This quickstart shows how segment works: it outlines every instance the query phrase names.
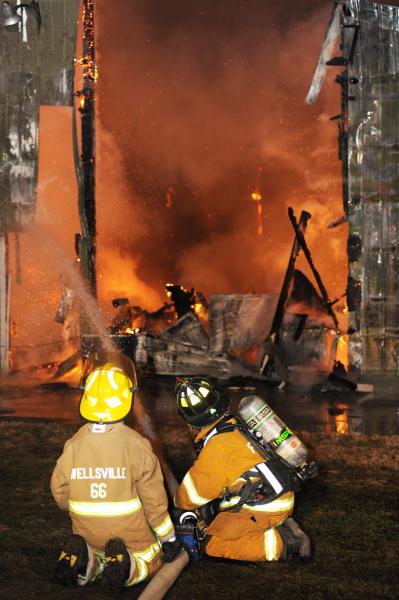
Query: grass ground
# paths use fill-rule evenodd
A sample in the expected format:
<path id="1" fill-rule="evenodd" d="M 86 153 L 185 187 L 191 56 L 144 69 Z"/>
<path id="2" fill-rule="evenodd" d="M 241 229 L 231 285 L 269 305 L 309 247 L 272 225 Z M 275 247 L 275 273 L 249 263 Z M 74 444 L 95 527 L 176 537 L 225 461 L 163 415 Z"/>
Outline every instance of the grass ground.
<path id="1" fill-rule="evenodd" d="M 313 454 L 321 465 L 321 474 L 298 495 L 295 516 L 314 541 L 314 558 L 307 564 L 290 563 L 246 564 L 223 561 L 204 560 L 185 570 L 167 596 L 168 600 L 259 599 L 361 600 L 399 598 L 398 577 L 398 552 L 399 529 L 397 517 L 399 489 L 399 436 L 384 437 L 355 434 L 340 436 L 336 434 L 301 434 L 302 439 L 313 449 Z M 0 599 L 43 600 L 51 599 L 58 600 L 106 598 L 98 583 L 79 589 L 65 589 L 51 582 L 51 576 L 60 541 L 70 528 L 68 517 L 59 511 L 49 492 L 50 475 L 64 443 L 78 427 L 72 425 L 45 423 L 30 423 L 10 420 L 0 423 L 0 479 L 2 483 L 0 498 Z M 163 426 L 161 433 L 174 468 L 181 475 L 187 465 L 186 434 L 184 430 Z M 131 588 L 123 595 L 135 599 L 142 588 Z"/>

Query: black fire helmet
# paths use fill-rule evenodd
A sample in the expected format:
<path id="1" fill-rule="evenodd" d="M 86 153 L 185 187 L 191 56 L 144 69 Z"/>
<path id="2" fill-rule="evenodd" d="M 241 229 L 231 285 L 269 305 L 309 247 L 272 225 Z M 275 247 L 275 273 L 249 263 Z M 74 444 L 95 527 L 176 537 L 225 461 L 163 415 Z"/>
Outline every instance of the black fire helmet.
<path id="1" fill-rule="evenodd" d="M 226 392 L 219 389 L 210 383 L 206 378 L 200 377 L 192 377 L 184 379 L 177 379 L 176 387 L 177 401 L 177 409 L 179 414 L 187 423 L 196 428 L 201 428 L 211 423 L 216 420 L 227 412 L 229 404 L 228 396 Z"/>

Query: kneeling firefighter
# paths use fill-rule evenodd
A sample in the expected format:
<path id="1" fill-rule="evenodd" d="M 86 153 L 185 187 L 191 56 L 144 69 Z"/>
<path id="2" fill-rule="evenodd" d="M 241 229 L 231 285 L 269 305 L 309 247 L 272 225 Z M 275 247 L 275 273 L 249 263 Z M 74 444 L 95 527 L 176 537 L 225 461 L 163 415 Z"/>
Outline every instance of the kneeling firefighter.
<path id="1" fill-rule="evenodd" d="M 144 580 L 158 570 L 164 562 L 172 561 L 181 552 L 181 542 L 176 539 L 174 527 L 168 512 L 168 503 L 159 462 L 152 450 L 150 442 L 123 422 L 130 412 L 137 387 L 136 373 L 131 359 L 117 353 L 97 354 L 94 358 L 91 371 L 85 380 L 84 389 L 79 408 L 81 415 L 86 422 L 66 444 L 53 472 L 51 480 L 51 491 L 60 508 L 70 513 L 73 533 L 63 544 L 55 572 L 56 579 L 63 585 L 84 585 L 100 577 L 115 592 Z"/>
<path id="2" fill-rule="evenodd" d="M 197 458 L 175 493 L 174 502 L 177 509 L 194 511 L 200 517 L 199 522 L 204 522 L 202 548 L 208 556 L 251 561 L 273 561 L 290 558 L 295 555 L 305 559 L 310 557 L 310 540 L 291 516 L 294 506 L 294 496 L 302 481 L 316 474 L 316 463 L 306 463 L 306 449 L 300 441 L 258 396 L 250 396 L 242 399 L 238 413 L 234 414 L 228 412 L 229 401 L 226 393 L 214 386 L 204 378 L 195 377 L 184 380 L 179 380 L 176 387 L 178 412 L 188 425 L 194 438 Z"/>

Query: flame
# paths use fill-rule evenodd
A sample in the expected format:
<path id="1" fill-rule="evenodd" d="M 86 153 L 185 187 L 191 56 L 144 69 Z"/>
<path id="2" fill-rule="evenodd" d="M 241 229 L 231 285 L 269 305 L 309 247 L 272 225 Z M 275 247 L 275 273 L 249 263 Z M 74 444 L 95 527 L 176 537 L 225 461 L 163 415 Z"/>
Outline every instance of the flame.
<path id="1" fill-rule="evenodd" d="M 140 332 L 140 328 L 134 328 L 128 327 L 123 330 L 121 330 L 121 333 L 126 334 L 135 334 L 139 332 Z"/>
<path id="2" fill-rule="evenodd" d="M 334 415 L 334 420 L 336 432 L 340 434 L 347 434 L 349 431 L 349 421 L 347 409 L 348 409 L 348 404 L 337 404 L 335 408 L 343 409 L 342 413 Z"/>
<path id="3" fill-rule="evenodd" d="M 139 151 L 145 159 L 160 151 L 160 164 L 170 156 L 170 131 L 176 132 L 176 149 L 183 148 L 184 154 L 177 151 L 168 167 L 172 173 L 174 168 L 181 167 L 184 175 L 204 195 L 204 205 L 198 205 L 199 223 L 211 223 L 208 237 L 202 230 L 199 242 L 180 251 L 177 246 L 172 248 L 178 267 L 165 273 L 166 277 L 195 278 L 192 282 L 208 295 L 226 291 L 240 293 L 256 287 L 259 292 L 278 292 L 286 267 L 293 234 L 285 215 L 286 197 L 291 199 L 297 216 L 302 208 L 309 210 L 313 216 L 306 233 L 306 238 L 329 294 L 333 297 L 342 294 L 346 284 L 346 258 L 345 253 L 347 224 L 327 234 L 320 245 L 320 237 L 342 203 L 340 190 L 339 163 L 331 160 L 329 152 L 335 152 L 335 130 L 331 131 L 328 126 L 321 129 L 313 116 L 299 115 L 304 122 L 300 128 L 294 120 L 290 121 L 290 104 L 299 98 L 296 93 L 303 93 L 301 87 L 295 85 L 289 91 L 289 103 L 273 103 L 281 90 L 270 90 L 270 121 L 266 121 L 267 130 L 255 123 L 256 138 L 250 136 L 250 123 L 245 122 L 245 130 L 249 131 L 247 141 L 265 139 L 264 148 L 259 155 L 259 160 L 276 161 L 276 175 L 270 176 L 270 186 L 267 191 L 255 179 L 246 193 L 246 203 L 236 202 L 234 208 L 237 212 L 237 234 L 232 231 L 227 236 L 224 224 L 221 234 L 212 222 L 205 219 L 216 201 L 220 210 L 225 207 L 231 208 L 230 189 L 219 196 L 212 193 L 212 201 L 207 200 L 207 191 L 215 177 L 222 173 L 231 178 L 232 168 L 241 158 L 246 146 L 241 147 L 238 159 L 232 150 L 219 149 L 216 143 L 215 153 L 207 152 L 215 168 L 192 158 L 197 136 L 202 143 L 202 135 L 209 136 L 210 130 L 204 126 L 208 122 L 204 117 L 208 104 L 209 89 L 205 95 L 186 93 L 186 89 L 200 90 L 203 86 L 185 85 L 181 93 L 172 99 L 185 100 L 192 109 L 193 117 L 183 129 L 175 125 L 182 119 L 175 111 L 176 102 L 171 102 L 172 111 L 169 115 L 164 105 L 160 111 L 149 114 L 144 112 L 143 122 L 166 123 L 168 127 L 159 126 L 159 136 L 148 135 L 148 130 L 144 129 Z M 158 264 L 158 256 L 152 257 L 147 251 L 154 238 L 152 211 L 148 210 L 145 193 L 133 203 L 126 192 L 126 182 L 115 163 L 110 174 L 110 162 L 119 163 L 123 161 L 109 161 L 104 152 L 98 157 L 100 163 L 99 192 L 106 201 L 98 205 L 100 234 L 106 243 L 99 245 L 99 296 L 105 311 L 109 309 L 111 297 L 127 294 L 133 304 L 140 304 L 146 309 L 155 309 L 162 303 L 160 282 L 162 278 L 154 267 Z M 154 92 L 144 73 L 139 73 L 133 85 L 140 89 L 129 88 L 129 82 L 124 80 L 124 92 L 121 96 L 119 85 L 112 85 L 113 80 L 109 79 L 101 109 L 104 115 L 115 124 L 115 135 L 125 162 L 132 159 L 127 140 L 134 151 L 137 145 L 134 129 L 125 136 L 120 134 L 126 126 L 124 102 L 133 103 L 133 112 L 144 104 L 145 94 Z M 19 327 L 41 343 L 44 333 L 47 340 L 55 339 L 48 334 L 48 314 L 56 309 L 52 298 L 44 300 L 41 305 L 46 306 L 46 319 L 33 319 L 31 302 L 22 308 L 27 327 Z M 171 221 L 189 209 L 188 203 L 177 202 L 168 180 L 163 181 L 163 214 L 166 234 L 175 231 Z M 247 258 L 241 243 L 256 227 L 259 235 L 264 234 L 264 226 L 260 219 L 266 209 L 261 192 L 267 197 L 267 216 L 269 225 L 265 228 L 274 248 L 269 253 L 267 243 L 260 253 L 254 245 L 255 263 L 250 252 Z M 108 47 L 103 40 L 102 76 L 115 75 L 115 81 L 121 81 L 124 65 L 122 60 L 115 61 L 115 51 L 110 48 L 122 37 L 116 32 L 114 38 L 107 36 L 110 41 Z M 212 97 L 212 111 L 220 109 L 223 128 L 235 139 L 241 139 L 237 119 L 231 120 L 223 95 Z M 296 78 L 290 77 L 291 68 L 297 69 L 295 62 L 286 62 L 288 54 L 282 51 L 287 41 L 283 39 L 279 55 L 285 59 L 278 69 L 286 73 L 285 79 L 293 84 Z M 65 228 L 62 210 L 66 203 L 60 202 L 54 209 L 50 203 L 48 213 Z M 291 147 L 297 148 L 310 130 L 314 141 L 314 147 L 309 142 L 309 151 L 291 153 Z M 57 179 L 60 189 L 50 187 L 48 196 L 56 199 L 68 181 L 64 171 Z M 80 58 L 76 61 L 89 73 L 94 83 L 98 77 L 96 65 Z M 47 152 L 46 170 L 39 169 L 49 179 L 53 176 L 50 167 L 54 162 L 51 152 Z M 129 65 L 139 56 L 129 47 L 122 56 Z M 245 83 L 245 79 L 236 83 L 237 75 L 241 76 L 241 70 L 231 69 L 231 75 L 236 87 Z M 290 168 L 301 173 L 301 179 L 291 184 Z M 255 208 L 256 202 L 257 224 L 251 222 L 255 214 L 247 218 L 247 212 Z M 308 36 L 302 23 L 300 39 L 306 44 Z M 47 286 L 57 288 L 58 271 Z M 101 142 L 107 139 L 105 129 L 100 127 Z M 50 128 L 41 119 L 41 134 Z M 158 59 L 171 58 L 163 49 Z M 120 232 L 116 232 L 115 219 L 121 220 Z M 264 67 L 262 54 L 257 51 L 260 66 Z M 264 280 L 259 277 L 260 267 L 267 274 Z M 154 62 L 154 71 L 158 64 L 163 68 L 163 59 Z M 166 197 L 166 207 L 174 210 L 165 211 L 165 188 L 170 192 Z M 106 17 L 101 10 L 99 17 L 106 24 Z M 168 238 L 175 245 L 179 235 Z M 34 329 L 36 322 L 41 324 L 40 332 Z M 140 267 L 136 275 L 136 256 Z M 71 228 L 70 239 L 78 226 Z M 173 71 L 180 77 L 178 65 Z M 298 269 L 303 258 L 301 254 L 298 259 Z M 324 19 L 319 26 L 325 31 Z M 140 58 L 138 65 L 148 63 Z M 148 225 L 142 214 L 148 214 Z M 181 89 L 178 85 L 172 85 L 172 89 Z M 26 297 L 20 294 L 22 305 Z M 15 311 L 21 324 L 20 312 Z M 312 62 L 311 51 L 306 54 Z M 198 114 L 201 127 L 197 129 Z M 75 186 L 74 173 L 70 179 Z M 138 239 L 136 247 L 131 239 Z M 263 134 L 271 129 L 269 137 Z M 171 217 L 168 224 L 165 214 Z M 174 77 L 174 73 L 169 73 L 168 78 Z M 293 37 L 299 33 L 294 29 Z M 259 167 L 257 173 L 259 178 L 261 171 Z M 340 341 L 340 352 L 344 344 Z M 147 104 L 153 110 L 153 104 Z M 115 106 L 121 109 L 115 112 Z M 61 110 L 53 107 L 49 110 Z"/>
<path id="4" fill-rule="evenodd" d="M 197 302 L 193 305 L 194 314 L 195 313 L 198 318 L 207 318 L 207 312 L 205 308 L 201 303 Z"/>
<path id="5" fill-rule="evenodd" d="M 348 341 L 348 335 L 341 335 L 338 340 L 336 356 L 336 360 L 342 363 L 345 367 L 347 369 L 349 364 Z"/>

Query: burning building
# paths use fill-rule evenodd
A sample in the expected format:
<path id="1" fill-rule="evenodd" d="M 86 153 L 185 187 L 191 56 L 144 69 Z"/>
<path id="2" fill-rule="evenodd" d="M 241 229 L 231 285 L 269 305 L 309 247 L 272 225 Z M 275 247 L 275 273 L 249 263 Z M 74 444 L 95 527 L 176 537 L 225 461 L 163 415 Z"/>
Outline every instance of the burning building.
<path id="1" fill-rule="evenodd" d="M 225 14 L 205 12 L 200 21 L 191 3 L 175 2 L 161 9 L 158 1 L 124 3 L 118 33 L 105 25 L 114 16 L 111 4 L 102 0 L 96 1 L 102 79 L 98 91 L 99 180 L 97 204 L 98 295 L 100 304 L 109 308 L 111 298 L 130 298 L 138 323 L 137 359 L 144 367 L 152 352 L 162 352 L 153 364 L 155 372 L 182 372 L 174 357 L 186 355 L 190 344 L 195 347 L 197 360 L 208 366 L 210 357 L 222 357 L 221 370 L 226 371 L 224 360 L 238 360 L 254 369 L 263 347 L 259 332 L 268 332 L 293 235 L 285 216 L 289 201 L 297 212 L 306 207 L 315 215 L 307 239 L 333 300 L 342 296 L 346 282 L 345 226 L 327 230 L 328 222 L 339 223 L 337 161 L 330 158 L 328 148 L 333 148 L 324 117 L 333 101 L 325 98 L 321 114 L 300 104 L 304 95 L 295 77 L 306 83 L 310 77 L 303 64 L 290 64 L 286 36 L 259 26 L 259 18 L 286 23 L 286 17 L 275 7 L 263 5 L 258 16 L 248 6 L 229 3 L 229 19 L 237 25 L 230 38 L 225 28 Z M 310 307 L 292 303 L 281 328 L 288 364 L 314 362 L 330 363 L 330 340 L 336 336 L 336 325 Z M 168 309 L 162 306 L 162 326 L 155 331 L 151 324 L 157 321 L 154 311 L 160 300 L 164 280 L 195 282 L 209 297 L 209 309 L 196 300 L 199 310 L 208 312 L 209 328 L 202 324 L 202 335 L 191 317 L 169 321 Z M 355 304 L 361 259 L 355 259 L 348 286 L 352 363 L 362 368 L 362 361 L 356 357 L 361 335 L 355 319 L 364 320 Z M 314 27 L 320 7 L 314 7 L 304 23 L 294 15 L 289 23 L 291 44 L 302 46 L 307 57 L 317 52 L 316 41 L 310 40 L 309 29 Z M 248 306 L 270 302 L 255 340 Z M 190 48 L 202 43 L 213 16 L 216 35 L 198 53 L 187 49 L 186 30 L 191 30 Z M 346 117 L 340 115 L 341 155 L 345 154 Z M 334 33 L 340 30 L 343 8 L 339 3 L 334 23 Z M 352 256 L 359 252 L 359 240 L 351 234 L 349 246 Z M 115 129 L 117 142 L 107 154 L 105 141 Z M 265 64 L 271 76 L 280 78 L 266 89 Z M 187 26 L 180 29 L 173 15 L 176 10 Z M 125 45 L 124 32 L 134 45 L 124 51 L 118 44 Z M 43 1 L 42 30 L 50 22 L 44 16 L 45 5 Z M 349 111 L 356 102 L 343 96 Z M 122 184 L 115 176 L 116 167 L 124 175 Z M 295 117 L 290 107 L 293 102 L 299 107 Z M 323 231 L 323 243 L 313 248 Z M 347 209 L 349 224 L 355 212 Z M 127 71 L 136 73 L 131 81 L 126 76 Z M 353 62 L 360 47 L 356 41 Z M 177 109 L 184 106 L 184 120 Z M 243 329 L 234 331 L 239 320 Z M 193 328 L 188 340 L 186 328 Z M 119 93 L 122 77 L 124 93 Z M 241 324 L 248 318 L 247 329 Z"/>

